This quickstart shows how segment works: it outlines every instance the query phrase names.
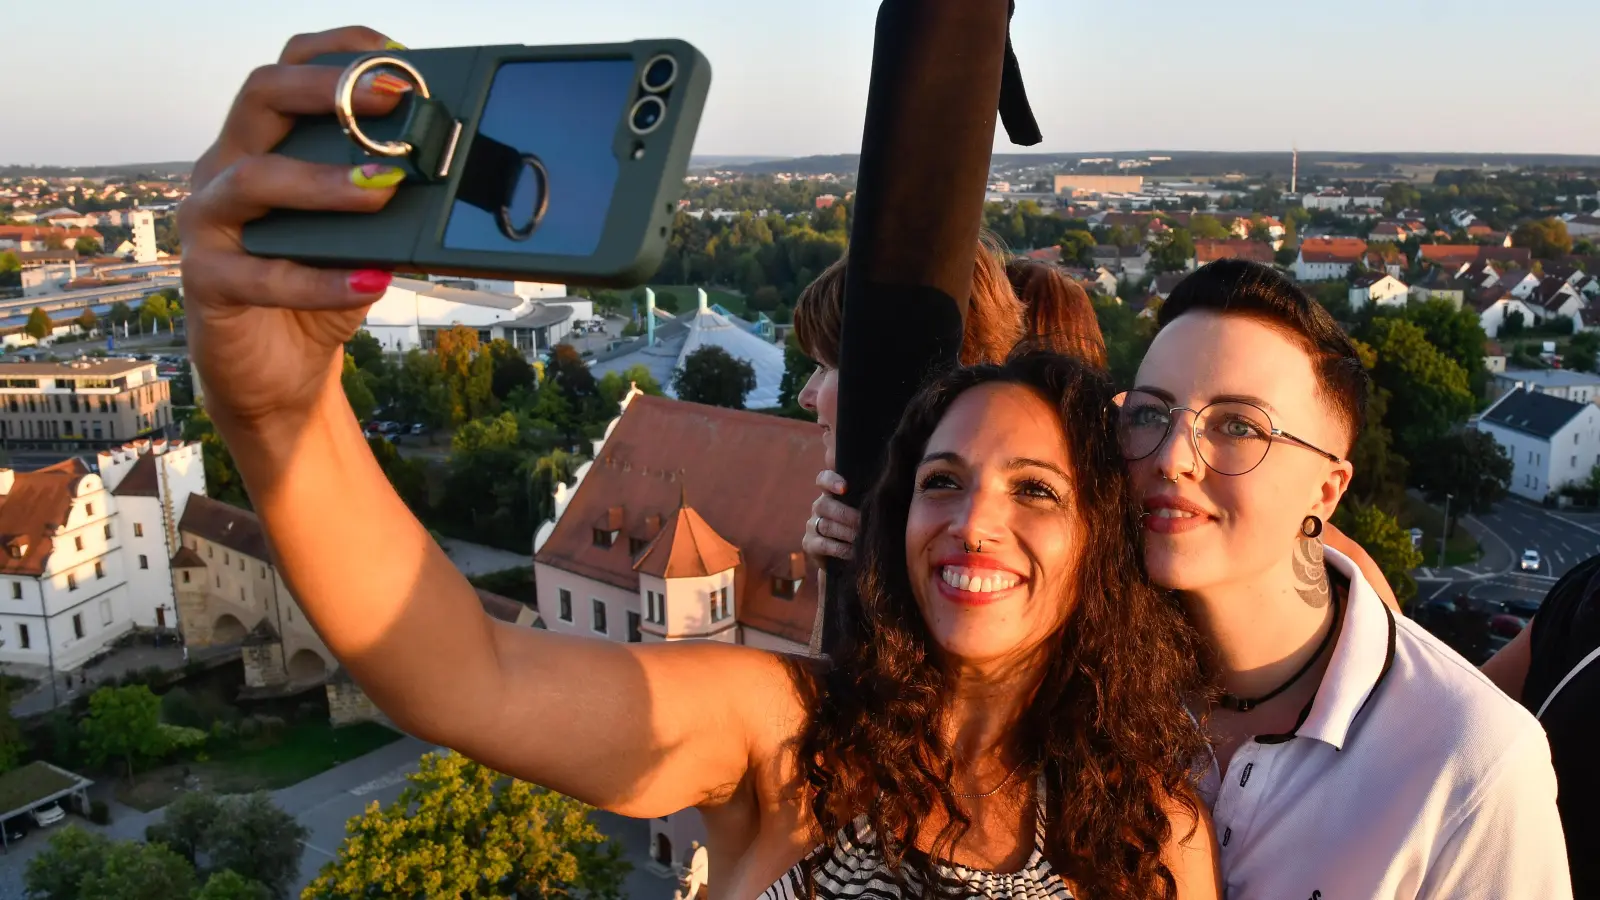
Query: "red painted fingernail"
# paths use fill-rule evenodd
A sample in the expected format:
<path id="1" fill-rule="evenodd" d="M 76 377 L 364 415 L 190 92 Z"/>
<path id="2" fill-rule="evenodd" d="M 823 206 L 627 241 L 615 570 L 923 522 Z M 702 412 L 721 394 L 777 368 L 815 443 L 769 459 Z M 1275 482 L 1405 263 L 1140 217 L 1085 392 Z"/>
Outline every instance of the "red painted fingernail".
<path id="1" fill-rule="evenodd" d="M 353 273 L 348 277 L 347 282 L 351 290 L 360 294 L 376 294 L 384 292 L 390 284 L 393 277 L 391 273 L 379 270 L 360 270 Z"/>

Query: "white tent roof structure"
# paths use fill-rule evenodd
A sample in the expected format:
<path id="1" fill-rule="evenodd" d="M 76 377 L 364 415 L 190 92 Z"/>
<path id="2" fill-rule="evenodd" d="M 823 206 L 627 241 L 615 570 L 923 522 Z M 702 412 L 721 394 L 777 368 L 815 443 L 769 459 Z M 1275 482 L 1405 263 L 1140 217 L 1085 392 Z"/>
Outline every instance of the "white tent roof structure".
<path id="1" fill-rule="evenodd" d="M 710 310 L 704 290 L 698 290 L 698 307 L 666 324 L 657 324 L 654 347 L 645 336 L 596 358 L 591 367 L 597 378 L 615 370 L 620 373 L 634 365 L 644 365 L 669 396 L 676 396 L 671 387 L 672 374 L 681 367 L 689 355 L 705 346 L 718 346 L 735 358 L 748 362 L 755 370 L 757 385 L 746 398 L 745 408 L 755 410 L 777 407 L 785 365 L 783 349 L 752 332 L 749 323 Z"/>

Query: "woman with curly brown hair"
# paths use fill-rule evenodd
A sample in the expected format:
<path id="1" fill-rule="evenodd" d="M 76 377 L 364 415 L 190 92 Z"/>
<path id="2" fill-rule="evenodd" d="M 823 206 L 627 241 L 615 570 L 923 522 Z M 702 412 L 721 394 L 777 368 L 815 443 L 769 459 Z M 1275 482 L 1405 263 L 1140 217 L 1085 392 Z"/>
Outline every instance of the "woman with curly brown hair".
<path id="1" fill-rule="evenodd" d="M 1047 363 L 954 376 L 928 393 L 896 446 L 901 461 L 872 511 L 874 557 L 886 568 L 864 582 L 864 603 L 911 617 L 854 633 L 854 648 L 827 674 L 816 663 L 722 642 L 611 643 L 509 625 L 486 615 L 473 588 L 397 495 L 371 453 L 338 380 L 344 345 L 388 281 L 385 273 L 326 270 L 247 255 L 238 240 L 243 224 L 273 208 L 376 212 L 397 190 L 345 168 L 272 155 L 298 115 L 330 115 L 339 70 L 309 64 L 324 53 L 377 51 L 388 39 L 363 27 L 295 37 L 276 64 L 258 68 L 236 99 L 217 142 L 198 160 L 182 215 L 190 349 L 207 389 L 207 410 L 231 449 L 287 585 L 328 647 L 382 710 L 405 732 L 455 749 L 494 769 L 627 816 L 654 817 L 698 807 L 717 863 L 713 898 L 756 897 L 804 858 L 820 873 L 840 857 L 840 825 L 858 810 L 880 856 L 865 882 L 834 894 L 922 896 L 915 884 L 953 872 L 968 880 L 962 896 L 1066 896 L 1067 886 L 1094 900 L 1216 897 L 1211 835 L 1186 792 L 1187 768 L 1200 746 L 1178 703 L 1193 684 L 1189 639 L 1175 610 L 1146 587 L 1130 537 L 1135 522 L 1108 420 L 1109 386 L 1077 364 Z M 883 698 L 880 718 L 847 693 L 859 690 Z M 394 99 L 362 94 L 356 105 L 378 113 Z"/>

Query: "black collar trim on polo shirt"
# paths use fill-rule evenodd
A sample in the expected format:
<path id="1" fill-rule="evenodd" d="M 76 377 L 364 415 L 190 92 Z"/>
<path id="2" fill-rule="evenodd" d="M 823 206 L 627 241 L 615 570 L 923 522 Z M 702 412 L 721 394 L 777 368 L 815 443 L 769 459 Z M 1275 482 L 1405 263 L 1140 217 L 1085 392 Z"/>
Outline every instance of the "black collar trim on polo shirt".
<path id="1" fill-rule="evenodd" d="M 1302 727 L 1309 716 L 1322 687 L 1319 683 L 1318 689 L 1302 708 L 1293 727 L 1288 732 L 1280 734 L 1258 735 L 1254 738 L 1255 743 L 1272 745 L 1285 743 L 1297 737 L 1298 730 Z M 1329 571 L 1337 582 L 1336 588 L 1342 596 L 1342 600 L 1336 599 L 1336 618 L 1330 627 L 1337 633 L 1342 632 L 1344 621 L 1350 602 L 1350 582 L 1330 566 Z M 1389 657 L 1382 672 L 1386 673 L 1393 658 L 1394 644 L 1394 625 L 1391 613 L 1390 626 Z M 1383 680 L 1381 672 L 1379 680 Z"/>
<path id="2" fill-rule="evenodd" d="M 1380 688 L 1392 667 L 1396 653 L 1397 633 L 1397 627 L 1394 611 L 1385 603 L 1383 607 L 1388 619 L 1388 636 L 1386 657 L 1382 668 L 1373 686 L 1352 719 L 1352 726 L 1360 716 Z"/>

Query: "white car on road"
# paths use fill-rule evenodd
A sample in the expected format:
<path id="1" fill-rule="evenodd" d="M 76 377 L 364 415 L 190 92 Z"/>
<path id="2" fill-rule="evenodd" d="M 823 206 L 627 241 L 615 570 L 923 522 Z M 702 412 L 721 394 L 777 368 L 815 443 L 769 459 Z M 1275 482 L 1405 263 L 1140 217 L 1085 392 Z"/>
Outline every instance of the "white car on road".
<path id="1" fill-rule="evenodd" d="M 1541 566 L 1541 559 L 1539 553 L 1535 550 L 1529 549 L 1524 551 L 1519 564 L 1521 571 L 1528 572 L 1538 572 Z"/>
<path id="2" fill-rule="evenodd" d="M 65 813 L 58 804 L 52 804 L 32 811 L 32 816 L 37 824 L 41 827 L 47 827 L 61 822 L 65 817 Z"/>

